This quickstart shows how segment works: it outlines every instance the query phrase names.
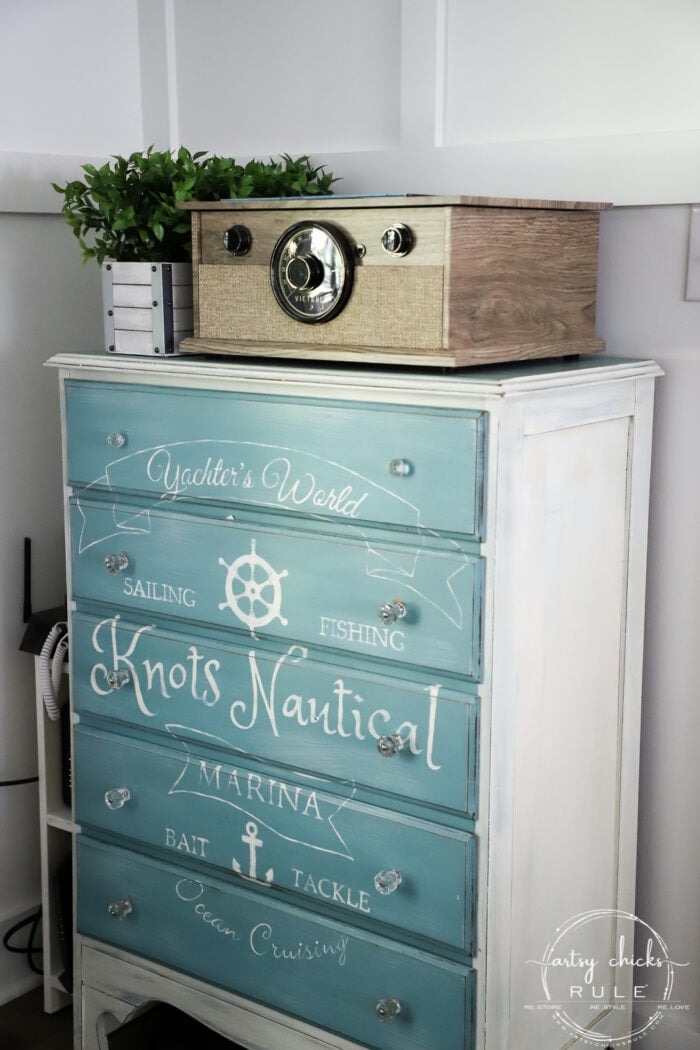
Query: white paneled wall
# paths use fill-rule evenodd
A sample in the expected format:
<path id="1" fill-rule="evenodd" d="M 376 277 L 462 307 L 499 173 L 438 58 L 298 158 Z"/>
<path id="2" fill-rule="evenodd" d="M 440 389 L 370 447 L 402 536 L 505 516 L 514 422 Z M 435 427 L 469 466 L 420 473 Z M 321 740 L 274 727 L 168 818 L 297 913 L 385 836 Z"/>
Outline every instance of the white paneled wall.
<path id="1" fill-rule="evenodd" d="M 81 162 L 143 147 L 187 145 L 238 157 L 310 152 L 343 177 L 339 192 L 427 192 L 608 200 L 621 204 L 679 205 L 614 211 L 603 218 L 599 328 L 613 353 L 656 356 L 669 372 L 659 385 L 651 538 L 642 778 L 639 912 L 666 938 L 674 958 L 691 964 L 678 972 L 679 998 L 690 1002 L 677 1026 L 663 1022 L 657 1047 L 695 1050 L 700 1040 L 700 932 L 698 888 L 700 833 L 689 800 L 697 798 L 697 637 L 700 631 L 695 545 L 700 513 L 695 457 L 700 446 L 700 305 L 682 301 L 689 203 L 700 198 L 700 65 L 695 58 L 700 32 L 700 6 L 693 0 L 589 0 L 586 4 L 556 0 L 354 0 L 119 0 L 0 0 L 0 92 L 0 366 L 0 485 L 0 777 L 24 774 L 33 756 L 30 670 L 16 648 L 21 636 L 19 546 L 25 533 L 37 537 L 37 603 L 55 604 L 63 598 L 56 390 L 40 362 L 57 350 L 100 347 L 99 275 L 94 263 L 82 268 L 77 246 L 57 212 L 60 202 L 48 183 L 79 175 Z M 38 893 L 32 788 L 12 797 L 0 789 L 0 837 L 13 843 L 0 862 L 0 919 L 20 910 Z"/>
<path id="2" fill-rule="evenodd" d="M 65 596 L 58 403 L 54 376 L 42 364 L 57 350 L 94 349 L 101 339 L 100 282 L 97 266 L 83 267 L 77 243 L 58 212 L 60 200 L 49 183 L 79 176 L 81 161 L 140 146 L 142 133 L 136 1 L 113 3 L 106 0 L 22 0 L 0 0 L 0 290 L 0 780 L 19 779 L 36 774 L 33 659 L 18 648 L 24 632 L 22 620 L 22 548 L 25 535 L 33 540 L 34 609 L 60 606 Z M 0 787 L 0 928 L 5 929 L 40 902 L 37 785 Z M 14 997 L 38 981 L 23 958 L 0 950 L 0 1003 Z"/>
<path id="3" fill-rule="evenodd" d="M 446 0 L 445 145 L 649 134 L 665 131 L 695 131 L 698 127 L 697 101 L 700 96 L 700 64 L 697 60 L 697 45 L 700 40 L 700 6 L 690 0 L 588 0 L 584 3 L 564 3 L 560 0 L 533 0 L 523 5 L 507 0 L 491 0 L 486 4 L 470 0 Z"/>
<path id="4" fill-rule="evenodd" d="M 664 937 L 676 966 L 673 997 L 682 1007 L 639 1045 L 650 1050 L 700 1050 L 700 823 L 696 812 L 700 791 L 700 767 L 696 755 L 700 731 L 700 709 L 697 684 L 700 677 L 700 563 L 696 550 L 700 519 L 700 474 L 696 465 L 700 444 L 700 304 L 684 300 L 690 208 L 680 207 L 620 208 L 605 214 L 602 221 L 598 325 L 611 353 L 655 358 L 667 373 L 657 385 L 654 435 L 642 727 L 637 913 Z"/>
<path id="5" fill-rule="evenodd" d="M 31 537 L 33 545 L 33 598 L 35 611 L 62 605 L 65 595 L 62 515 L 59 511 L 62 492 L 58 408 L 54 376 L 42 364 L 53 351 L 94 347 L 101 334 L 98 269 L 84 270 L 70 232 L 60 216 L 0 214 L 0 490 L 0 760 L 0 780 L 20 779 L 36 774 L 33 657 L 18 650 L 24 631 L 22 620 L 23 566 L 23 537 Z M 38 798 L 35 784 L 0 788 L 0 926 L 40 902 L 38 855 Z M 21 956 L 6 956 L 0 960 L 0 1002 L 17 995 L 35 980 Z"/>
<path id="6" fill-rule="evenodd" d="M 109 154 L 133 148 L 135 127 L 140 130 L 141 114 L 137 17 L 137 0 L 60 0 L 24 0 L 20 3 L 4 0 L 0 5 L 0 96 L 3 105 L 0 120 L 0 151 L 45 154 Z"/>
<path id="7" fill-rule="evenodd" d="M 513 0 L 356 0 L 351 6 L 339 0 L 259 0 L 139 0 L 144 117 L 147 141 L 205 148 L 242 159 L 287 151 L 315 153 L 344 176 L 341 192 L 435 192 L 611 201 L 617 204 L 688 202 L 698 195 L 696 172 L 700 169 L 700 120 L 696 115 L 700 70 L 693 48 L 700 37 L 700 9 L 694 0 L 592 0 L 586 4 L 533 0 L 524 6 Z"/>
<path id="8" fill-rule="evenodd" d="M 263 156 L 283 150 L 298 153 L 379 150 L 391 148 L 399 144 L 401 0 L 353 0 L 352 6 L 320 0 L 270 0 L 256 4 L 232 4 L 226 0 L 212 0 L 203 8 L 199 0 L 180 0 L 176 5 L 175 37 L 180 141 L 217 152 Z"/>

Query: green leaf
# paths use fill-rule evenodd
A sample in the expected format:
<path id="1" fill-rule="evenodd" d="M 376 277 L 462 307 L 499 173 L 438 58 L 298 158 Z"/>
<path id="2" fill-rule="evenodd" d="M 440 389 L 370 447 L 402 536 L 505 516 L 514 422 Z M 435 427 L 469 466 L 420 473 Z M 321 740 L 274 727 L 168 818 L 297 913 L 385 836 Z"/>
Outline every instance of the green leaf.
<path id="1" fill-rule="evenodd" d="M 62 212 L 82 251 L 84 260 L 94 258 L 100 263 L 107 257 L 120 261 L 181 261 L 191 256 L 191 223 L 189 213 L 176 207 L 178 201 L 215 201 L 226 197 L 289 196 L 304 194 L 330 194 L 337 179 L 321 165 L 313 167 L 308 156 L 293 158 L 288 153 L 267 161 L 254 159 L 241 166 L 234 159 L 200 151 L 193 153 L 182 145 L 175 151 L 157 151 L 152 143 L 144 150 L 132 152 L 128 157 L 115 155 L 100 167 L 90 164 L 83 165 L 84 181 L 74 179 L 62 186 L 51 182 L 52 188 L 63 196 Z"/>

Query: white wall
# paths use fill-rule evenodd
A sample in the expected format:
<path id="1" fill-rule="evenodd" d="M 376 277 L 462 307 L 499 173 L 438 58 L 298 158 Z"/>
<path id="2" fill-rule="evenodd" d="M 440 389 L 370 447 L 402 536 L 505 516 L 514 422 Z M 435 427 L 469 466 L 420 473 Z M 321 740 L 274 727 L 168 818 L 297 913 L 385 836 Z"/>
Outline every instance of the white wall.
<path id="1" fill-rule="evenodd" d="M 99 334 L 100 313 L 85 304 L 99 292 L 93 275 L 84 274 L 68 228 L 59 217 L 0 213 L 0 443 L 0 646 L 0 780 L 21 779 L 35 775 L 37 767 L 35 728 L 33 657 L 18 650 L 22 638 L 23 538 L 29 535 L 33 544 L 33 600 L 35 611 L 63 604 L 65 589 L 62 518 L 58 511 L 62 493 L 60 453 L 57 443 L 59 423 L 55 375 L 42 365 L 49 351 L 92 345 Z M 33 784 L 0 788 L 0 929 L 4 932 L 20 914 L 38 905 L 40 899 L 37 785 Z M 22 958 L 0 951 L 0 1002 L 13 997 L 35 981 Z M 13 943 L 26 943 L 26 929 Z"/>
<path id="2" fill-rule="evenodd" d="M 107 0 L 25 0 L 21 3 L 5 0 L 0 5 L 2 32 L 0 36 L 0 83 L 4 105 L 0 122 L 0 150 L 34 153 L 76 154 L 83 153 L 111 154 L 131 147 L 134 127 L 140 127 L 141 113 L 136 1 L 128 0 L 110 4 Z"/>
<path id="3" fill-rule="evenodd" d="M 140 146 L 142 135 L 136 2 L 115 4 L 99 0 L 74 0 L 58 4 L 49 0 L 1 1 L 0 51 L 0 319 L 0 713 L 0 780 L 20 779 L 36 774 L 33 658 L 18 649 L 22 636 L 22 546 L 25 535 L 33 540 L 34 610 L 61 605 L 65 595 L 58 405 L 55 373 L 42 365 L 56 351 L 95 349 L 101 341 L 98 267 L 83 268 L 77 243 L 58 212 L 59 199 L 49 184 L 79 175 L 79 161 Z M 20 915 L 40 901 L 37 789 L 31 784 L 0 789 L 0 930 L 4 931 Z M 0 1002 L 8 1000 L 36 982 L 23 958 L 0 951 Z M 121 87 L 120 72 L 129 74 Z"/>
<path id="4" fill-rule="evenodd" d="M 700 9 L 694 0 L 593 0 L 584 5 L 550 0 L 499 0 L 483 5 L 471 0 L 298 0 L 125 0 L 116 6 L 111 0 L 1 0 L 0 90 L 13 109 L 0 119 L 0 213 L 0 239 L 1 383 L 0 388 L 0 482 L 13 499 L 0 502 L 0 731 L 17 742 L 9 756 L 0 751 L 0 775 L 23 774 L 32 754 L 28 671 L 18 653 L 18 542 L 25 533 L 39 535 L 43 573 L 35 598 L 53 603 L 62 597 L 56 403 L 53 379 L 39 365 L 55 349 L 96 349 L 100 341 L 97 271 L 81 268 L 76 246 L 62 225 L 48 179 L 77 175 L 81 161 L 154 143 L 206 148 L 238 157 L 310 151 L 345 178 L 339 191 L 452 193 L 608 200 L 629 206 L 603 216 L 599 326 L 610 352 L 657 357 L 668 373 L 659 384 L 653 481 L 641 794 L 638 913 L 664 935 L 674 958 L 691 964 L 677 973 L 677 996 L 692 1006 L 679 1022 L 664 1022 L 653 1050 L 696 1050 L 700 1037 L 700 899 L 698 822 L 691 807 L 700 787 L 694 748 L 698 735 L 699 569 L 695 546 L 700 517 L 697 451 L 700 392 L 700 305 L 683 302 L 688 208 L 699 194 L 700 138 L 696 101 L 700 94 L 700 66 L 693 53 L 700 35 Z M 13 834 L 15 866 L 0 869 L 0 902 L 19 911 L 36 887 L 33 834 L 20 838 L 10 801 L 0 792 L 0 835 Z M 37 307 L 48 296 L 57 308 L 49 321 Z M 31 788 L 22 809 L 31 827 Z"/>
<path id="5" fill-rule="evenodd" d="M 700 780 L 697 746 L 700 736 L 700 706 L 697 701 L 700 676 L 700 559 L 696 551 L 700 526 L 700 473 L 696 464 L 700 441 L 700 302 L 684 301 L 690 210 L 688 206 L 614 209 L 602 222 L 598 325 L 611 353 L 655 358 L 667 373 L 657 384 L 654 439 L 643 702 L 637 913 L 666 939 L 672 959 L 691 964 L 675 970 L 674 998 L 692 1007 L 675 1021 L 689 1032 L 669 1034 L 667 1022 L 643 1044 L 653 1050 L 696 1050 L 700 1045 L 700 1003 L 698 994 L 700 965 L 700 823 L 697 814 Z"/>

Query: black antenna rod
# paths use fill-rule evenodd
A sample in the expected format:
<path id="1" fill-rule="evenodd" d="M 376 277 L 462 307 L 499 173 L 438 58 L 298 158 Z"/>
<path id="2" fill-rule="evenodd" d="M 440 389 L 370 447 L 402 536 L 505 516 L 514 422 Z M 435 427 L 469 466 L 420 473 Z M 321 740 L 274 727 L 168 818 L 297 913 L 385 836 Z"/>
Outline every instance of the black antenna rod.
<path id="1" fill-rule="evenodd" d="M 31 588 L 31 539 L 25 536 L 24 541 L 24 582 L 23 605 L 23 622 L 27 623 L 32 615 Z"/>

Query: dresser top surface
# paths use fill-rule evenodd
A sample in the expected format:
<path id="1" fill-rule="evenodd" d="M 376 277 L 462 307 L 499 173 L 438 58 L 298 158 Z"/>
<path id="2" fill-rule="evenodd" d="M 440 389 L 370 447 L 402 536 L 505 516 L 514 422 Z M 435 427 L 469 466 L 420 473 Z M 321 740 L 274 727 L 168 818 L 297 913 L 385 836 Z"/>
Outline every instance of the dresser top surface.
<path id="1" fill-rule="evenodd" d="M 195 356 L 164 358 L 116 356 L 107 354 L 61 353 L 50 358 L 46 363 L 73 378 L 100 379 L 128 382 L 175 382 L 178 386 L 190 380 L 197 383 L 228 386 L 237 382 L 267 382 L 284 384 L 286 393 L 293 393 L 295 387 L 332 387 L 337 391 L 356 389 L 418 393 L 504 397 L 533 391 L 663 374 L 661 369 L 653 360 L 625 358 L 595 354 L 572 358 L 517 362 L 506 365 L 476 367 L 459 370 L 366 367 L 361 369 L 336 363 L 312 366 L 303 361 L 270 362 L 269 360 Z"/>

